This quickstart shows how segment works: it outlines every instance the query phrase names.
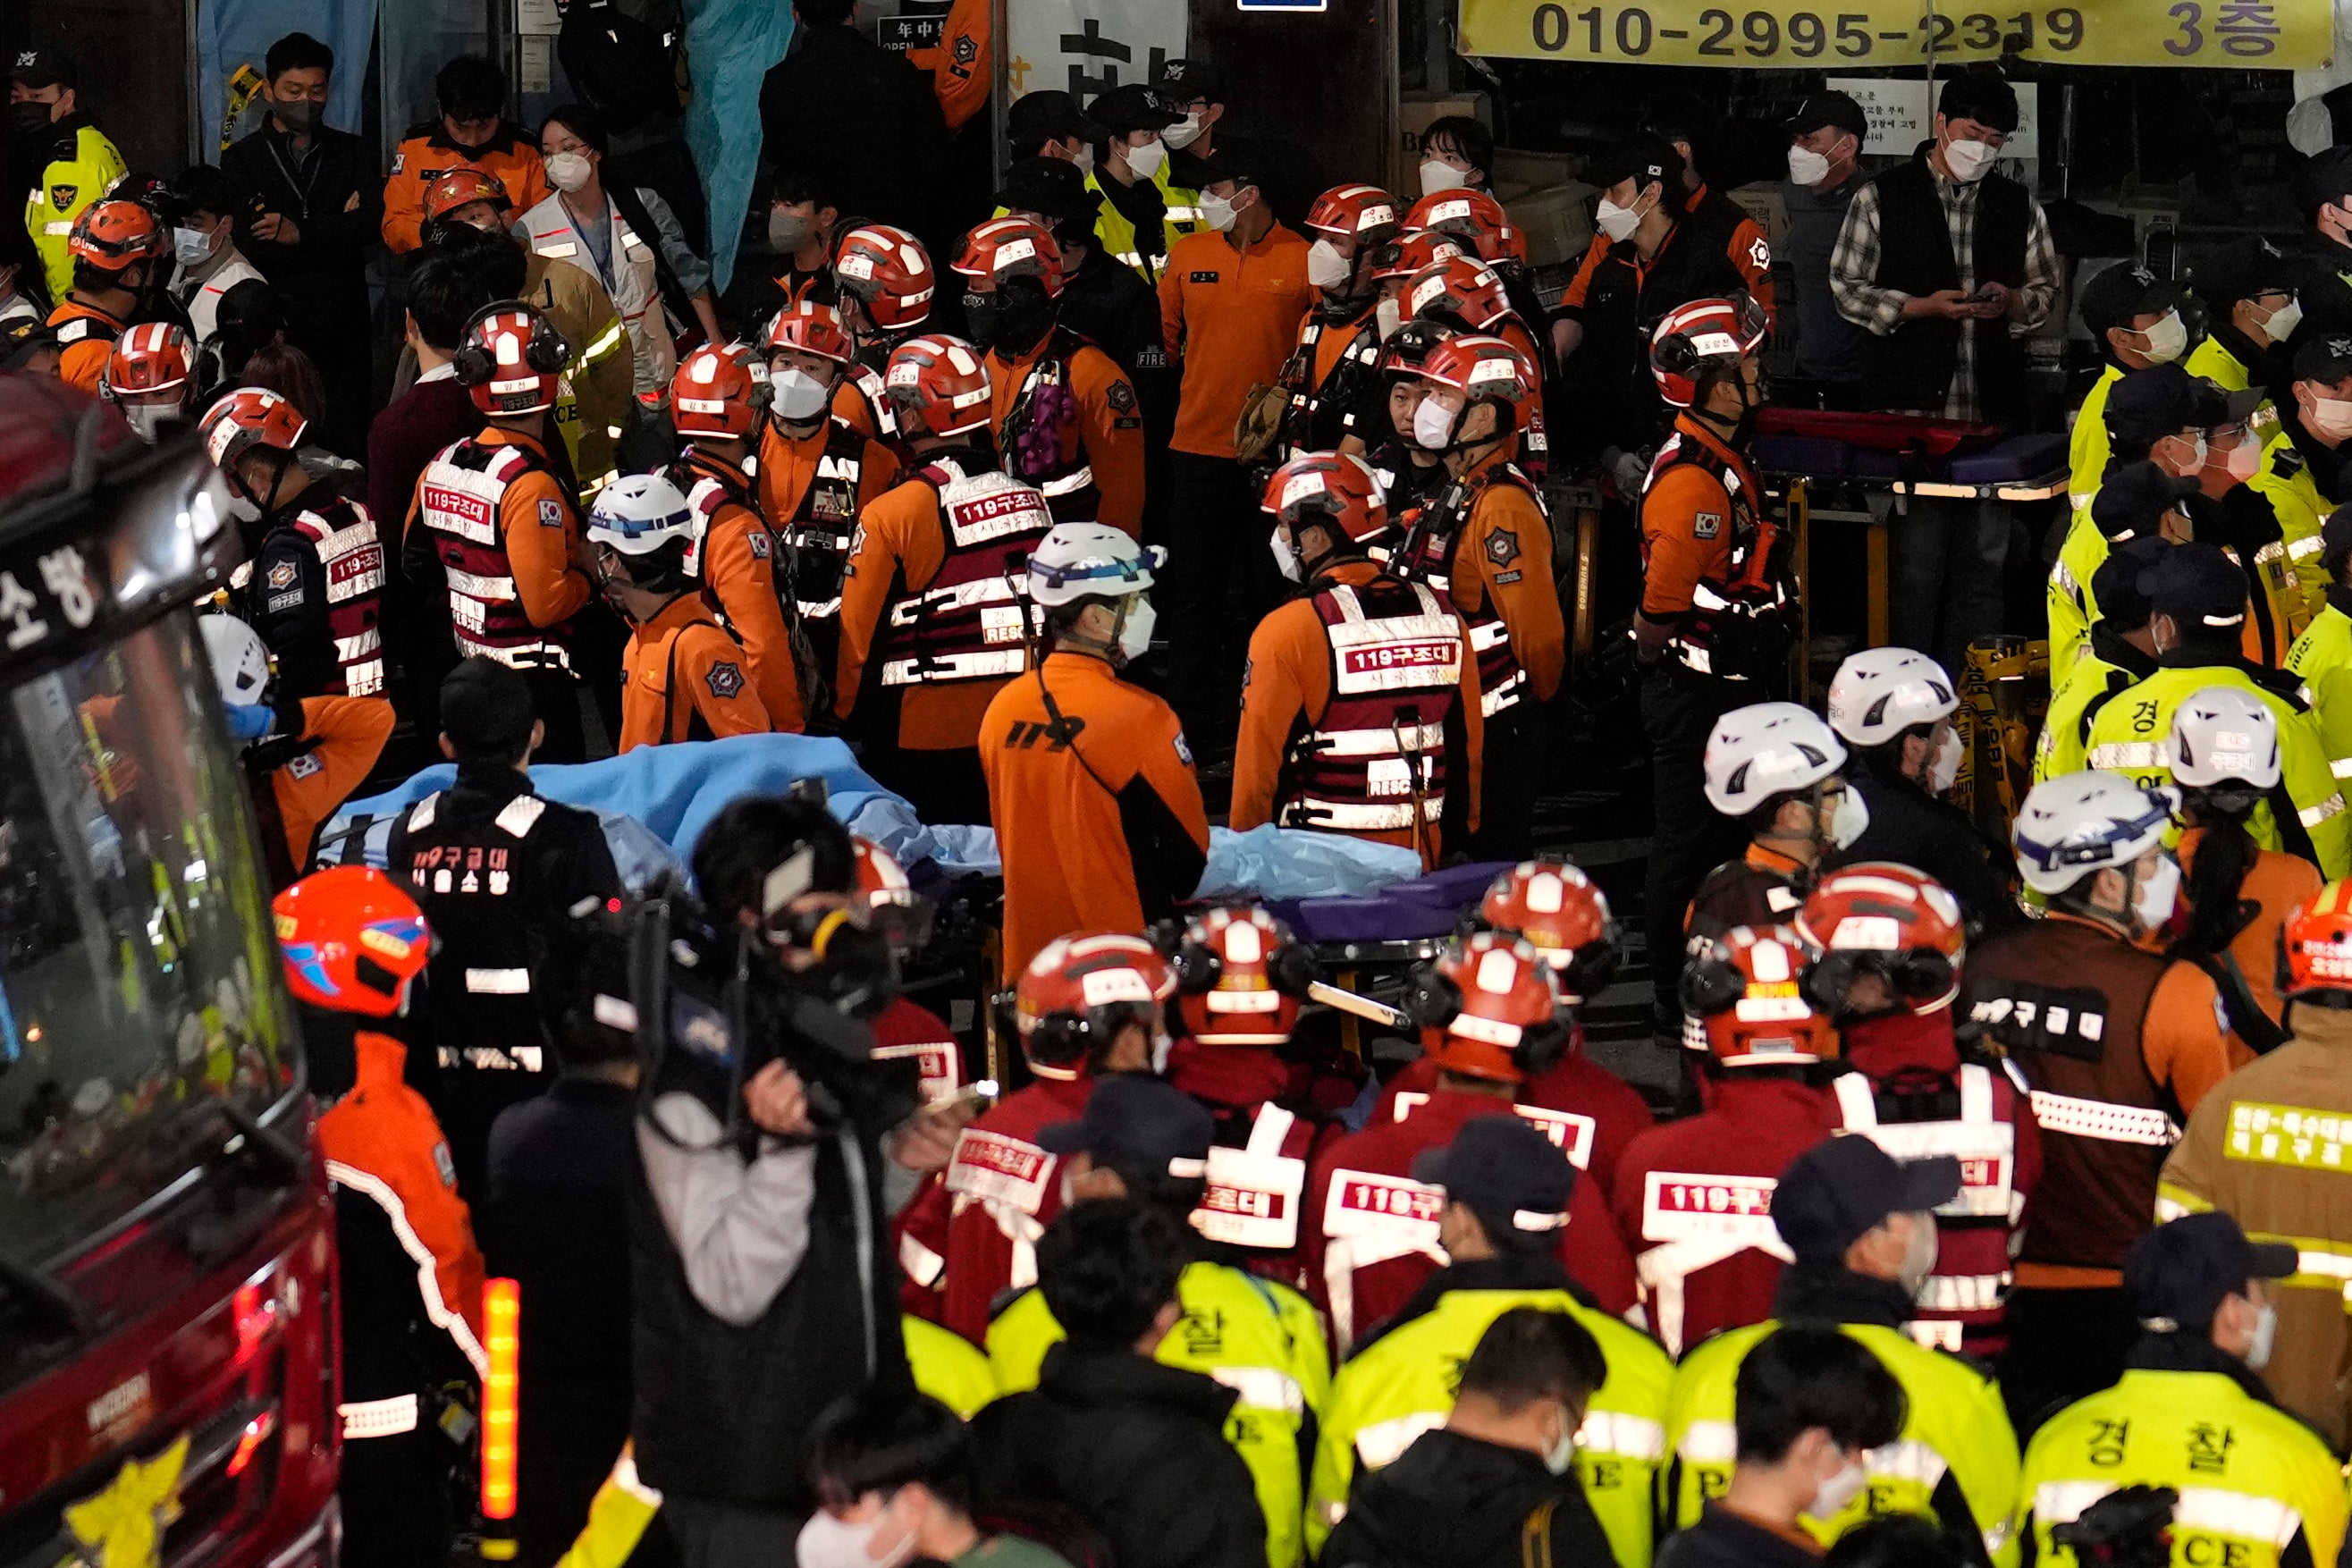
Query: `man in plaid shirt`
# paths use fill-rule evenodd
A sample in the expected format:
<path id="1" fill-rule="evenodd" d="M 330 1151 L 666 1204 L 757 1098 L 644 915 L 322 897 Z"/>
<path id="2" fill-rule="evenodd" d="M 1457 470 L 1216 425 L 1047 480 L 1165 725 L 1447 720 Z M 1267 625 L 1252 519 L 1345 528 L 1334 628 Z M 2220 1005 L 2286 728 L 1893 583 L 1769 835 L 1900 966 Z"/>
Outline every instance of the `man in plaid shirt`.
<path id="1" fill-rule="evenodd" d="M 2060 284 L 2057 258 L 2043 213 L 2024 186 L 1991 171 L 2002 142 L 2020 122 L 2015 91 L 1992 68 L 1970 68 L 1946 80 L 1933 121 L 1934 137 L 1909 162 L 1882 174 L 1855 194 L 1831 257 L 1831 284 L 1841 314 L 1868 331 L 1861 406 L 2014 426 L 2025 415 L 2025 353 L 2021 339 L 2044 321 Z M 1894 636 L 1958 668 L 1969 640 L 2000 630 L 2001 574 L 2011 528 L 2005 509 L 1971 500 L 1915 499 L 1896 542 Z"/>

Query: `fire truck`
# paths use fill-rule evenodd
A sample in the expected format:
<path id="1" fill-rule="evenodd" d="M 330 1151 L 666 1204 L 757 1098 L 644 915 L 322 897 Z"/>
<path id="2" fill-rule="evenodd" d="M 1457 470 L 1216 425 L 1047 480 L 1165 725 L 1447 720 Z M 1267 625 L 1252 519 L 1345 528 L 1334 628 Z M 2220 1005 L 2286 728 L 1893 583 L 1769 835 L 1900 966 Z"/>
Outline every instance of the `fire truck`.
<path id="1" fill-rule="evenodd" d="M 149 451 L 111 410 L 47 379 L 0 375 L 0 1568 L 56 1568 L 57 1564 L 289 1568 L 333 1563 L 339 1547 L 334 1208 L 314 1149 L 294 1012 L 281 986 L 256 827 L 190 606 L 221 584 L 242 551 L 221 478 L 185 441 Z"/>

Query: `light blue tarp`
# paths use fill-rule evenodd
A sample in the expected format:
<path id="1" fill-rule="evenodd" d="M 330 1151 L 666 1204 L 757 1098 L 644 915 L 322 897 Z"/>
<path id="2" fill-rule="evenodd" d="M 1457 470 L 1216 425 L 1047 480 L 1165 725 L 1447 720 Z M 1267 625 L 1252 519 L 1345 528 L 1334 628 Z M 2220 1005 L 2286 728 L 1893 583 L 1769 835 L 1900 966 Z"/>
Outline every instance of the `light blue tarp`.
<path id="1" fill-rule="evenodd" d="M 335 51 L 336 68 L 325 120 L 332 128 L 355 132 L 360 127 L 364 79 L 377 13 L 377 0 L 203 0 L 197 8 L 201 162 L 216 163 L 229 79 L 242 63 L 261 69 L 269 46 L 289 32 L 308 32 Z M 394 12 L 428 9 L 425 0 L 401 0 Z M 472 8 L 478 29 L 481 9 L 477 0 Z M 240 133 L 255 125 L 243 123 L 232 129 Z"/>
<path id="2" fill-rule="evenodd" d="M 685 135 L 701 175 L 709 205 L 714 294 L 729 284 L 758 164 L 762 138 L 758 106 L 764 74 L 785 57 L 793 36 L 793 17 L 786 0 L 686 0 L 686 51 L 692 77 L 692 97 L 684 120 Z"/>

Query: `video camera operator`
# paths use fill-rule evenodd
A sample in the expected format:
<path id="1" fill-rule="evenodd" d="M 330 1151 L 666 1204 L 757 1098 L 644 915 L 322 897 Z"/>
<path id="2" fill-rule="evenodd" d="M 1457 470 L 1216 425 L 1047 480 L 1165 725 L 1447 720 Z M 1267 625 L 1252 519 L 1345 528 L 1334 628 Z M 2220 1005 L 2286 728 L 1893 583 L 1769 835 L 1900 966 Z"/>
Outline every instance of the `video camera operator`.
<path id="1" fill-rule="evenodd" d="M 705 905 L 678 893 L 642 910 L 631 980 L 644 1079 L 630 1194 L 636 1464 L 643 1481 L 665 1493 L 664 1512 L 688 1563 L 790 1566 L 797 1528 L 814 1505 L 803 1479 L 802 1448 L 812 1424 L 835 1400 L 872 1384 L 911 1387 L 898 1318 L 898 1277 L 887 1241 L 881 1186 L 883 1135 L 916 1108 L 915 1063 L 874 1060 L 866 1018 L 891 1000 L 896 974 L 887 942 L 859 921 L 853 840 L 820 803 L 757 797 L 730 805 L 699 836 L 691 863 Z"/>

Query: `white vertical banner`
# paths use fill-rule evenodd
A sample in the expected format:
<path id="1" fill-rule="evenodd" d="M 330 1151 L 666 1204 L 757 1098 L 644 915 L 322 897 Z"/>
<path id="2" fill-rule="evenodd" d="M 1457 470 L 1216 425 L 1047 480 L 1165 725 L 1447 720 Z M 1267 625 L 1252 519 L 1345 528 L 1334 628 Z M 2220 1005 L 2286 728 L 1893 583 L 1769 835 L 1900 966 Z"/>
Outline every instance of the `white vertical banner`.
<path id="1" fill-rule="evenodd" d="M 1096 94 L 1124 83 L 1149 82 L 1156 66 L 1164 59 L 1181 57 L 1186 46 L 1189 7 L 1180 0 L 1019 0 L 1006 7 L 1009 24 L 1004 71 L 1009 101 L 1034 90 L 1057 89 L 1070 92 L 1083 103 Z"/>

